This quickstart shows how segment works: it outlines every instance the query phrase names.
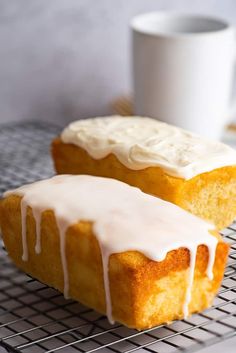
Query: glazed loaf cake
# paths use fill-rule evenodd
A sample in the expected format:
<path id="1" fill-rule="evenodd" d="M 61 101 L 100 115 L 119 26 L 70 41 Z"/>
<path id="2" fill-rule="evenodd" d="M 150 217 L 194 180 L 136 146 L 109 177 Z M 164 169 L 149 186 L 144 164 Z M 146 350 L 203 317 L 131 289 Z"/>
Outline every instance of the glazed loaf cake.
<path id="1" fill-rule="evenodd" d="M 114 178 L 138 187 L 143 191 L 169 201 L 214 224 L 220 229 L 230 224 L 236 216 L 236 151 L 220 142 L 209 141 L 191 133 L 170 125 L 165 124 L 149 118 L 137 117 L 123 117 L 115 116 L 82 120 L 72 123 L 64 129 L 60 136 L 52 142 L 52 154 L 56 171 L 60 174 L 86 174 Z"/>
<path id="2" fill-rule="evenodd" d="M 116 180 L 83 175 L 71 176 L 56 176 L 56 177 L 24 186 L 6 193 L 0 203 L 0 220 L 4 243 L 9 254 L 17 266 L 39 280 L 64 292 L 65 296 L 73 298 L 107 315 L 110 321 L 116 320 L 130 327 L 141 329 L 189 316 L 191 313 L 200 311 L 210 306 L 221 282 L 227 257 L 228 247 L 210 224 L 172 204 L 142 192 L 138 189 Z"/>

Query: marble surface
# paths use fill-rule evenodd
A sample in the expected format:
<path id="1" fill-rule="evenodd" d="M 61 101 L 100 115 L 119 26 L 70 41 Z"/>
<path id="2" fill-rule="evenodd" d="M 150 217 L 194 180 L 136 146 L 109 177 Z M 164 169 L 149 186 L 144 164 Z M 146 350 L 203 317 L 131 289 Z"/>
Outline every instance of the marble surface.
<path id="1" fill-rule="evenodd" d="M 236 337 L 233 338 L 228 340 L 229 341 L 224 341 L 218 344 L 214 345 L 210 347 L 208 347 L 199 351 L 201 353 L 235 353 L 236 349 L 235 350 L 236 344 Z"/>
<path id="2" fill-rule="evenodd" d="M 228 353 L 235 353 L 236 341 L 236 337 L 234 338 L 223 342 L 206 348 L 198 351 L 200 353 L 223 353 L 221 352 Z M 0 347 L 0 353 L 7 353 L 7 351 L 3 348 Z M 137 352 L 138 353 L 138 349 Z M 100 352 L 102 353 L 102 351 Z"/>

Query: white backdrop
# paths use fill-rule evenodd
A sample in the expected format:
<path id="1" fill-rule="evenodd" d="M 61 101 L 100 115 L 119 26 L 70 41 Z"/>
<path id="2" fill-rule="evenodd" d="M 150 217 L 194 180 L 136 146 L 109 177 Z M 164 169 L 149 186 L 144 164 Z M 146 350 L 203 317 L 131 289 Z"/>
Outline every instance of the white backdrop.
<path id="1" fill-rule="evenodd" d="M 230 0 L 61 0 L 0 0 L 0 122 L 20 120 L 21 119 L 70 120 L 80 117 L 84 117 L 109 113 L 109 104 L 115 97 L 130 91 L 129 38 L 129 31 L 128 24 L 131 17 L 139 13 L 152 10 L 175 10 L 188 12 L 212 14 L 225 18 L 236 24 L 236 0 Z"/>

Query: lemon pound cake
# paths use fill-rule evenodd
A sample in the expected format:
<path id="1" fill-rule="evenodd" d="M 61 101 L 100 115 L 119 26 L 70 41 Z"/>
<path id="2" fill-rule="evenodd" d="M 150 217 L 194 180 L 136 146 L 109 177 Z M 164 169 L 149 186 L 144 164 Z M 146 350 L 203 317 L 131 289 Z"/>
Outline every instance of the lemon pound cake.
<path id="1" fill-rule="evenodd" d="M 92 308 L 107 315 L 110 322 L 116 320 L 130 327 L 142 329 L 181 318 L 209 307 L 221 283 L 228 251 L 228 245 L 224 243 L 212 225 L 173 204 L 144 193 L 139 189 L 113 179 L 83 175 L 77 176 L 61 175 L 7 192 L 0 204 L 0 217 L 4 243 L 9 254 L 18 267 L 43 282 L 64 292 L 65 296 L 73 298 Z"/>
<path id="2" fill-rule="evenodd" d="M 112 116 L 82 120 L 74 122 L 64 129 L 60 137 L 55 139 L 52 144 L 52 154 L 57 174 L 87 174 L 114 178 L 138 187 L 144 192 L 149 193 L 176 204 L 196 215 L 215 224 L 217 228 L 221 229 L 231 223 L 236 215 L 236 151 L 222 143 L 204 139 L 196 135 L 173 126 L 149 118 L 139 117 L 126 117 Z"/>

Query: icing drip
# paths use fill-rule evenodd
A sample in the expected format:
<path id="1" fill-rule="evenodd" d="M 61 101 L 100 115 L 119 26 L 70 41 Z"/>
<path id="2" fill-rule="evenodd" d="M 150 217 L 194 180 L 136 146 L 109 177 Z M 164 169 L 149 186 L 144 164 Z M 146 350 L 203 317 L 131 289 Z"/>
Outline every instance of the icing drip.
<path id="1" fill-rule="evenodd" d="M 32 210 L 36 225 L 36 239 L 35 250 L 36 254 L 40 254 L 41 252 L 41 212 L 34 208 Z"/>
<path id="2" fill-rule="evenodd" d="M 27 237 L 26 230 L 26 224 L 27 210 L 27 206 L 28 206 L 24 199 L 25 198 L 22 198 L 21 203 L 21 217 L 22 235 L 22 250 L 23 248 L 22 259 L 23 261 L 27 261 L 28 259 L 28 249 L 26 235 Z"/>
<path id="3" fill-rule="evenodd" d="M 104 286 L 106 301 L 106 313 L 108 320 L 111 324 L 114 324 L 116 322 L 113 320 L 112 313 L 112 307 L 110 291 L 109 280 L 109 258 L 110 254 L 105 252 L 102 248 L 101 250 L 102 258 L 103 272 L 104 282 Z"/>
<path id="4" fill-rule="evenodd" d="M 194 278 L 194 271 L 195 267 L 196 259 L 197 248 L 196 247 L 192 249 L 189 249 L 190 253 L 190 262 L 188 278 L 188 283 L 185 296 L 185 301 L 183 306 L 184 318 L 186 319 L 188 316 L 188 306 L 191 300 L 191 294 L 192 286 Z"/>
<path id="5" fill-rule="evenodd" d="M 208 262 L 207 270 L 206 272 L 209 279 L 212 280 L 214 276 L 213 273 L 214 259 L 215 261 L 215 254 L 217 243 L 216 243 L 212 245 L 212 251 L 209 251 L 209 255 Z"/>
<path id="6" fill-rule="evenodd" d="M 36 182 L 5 193 L 4 197 L 13 194 L 22 196 L 21 205 L 23 261 L 28 261 L 28 251 L 26 235 L 26 224 L 27 206 L 31 207 L 36 224 L 36 238 L 35 251 L 40 254 L 41 249 L 41 216 L 43 212 L 49 209 L 53 211 L 56 219 L 60 240 L 60 248 L 61 260 L 64 278 L 64 294 L 67 298 L 69 294 L 69 280 L 66 255 L 66 232 L 68 227 L 82 220 L 93 222 L 93 232 L 97 239 L 101 250 L 107 317 L 112 323 L 112 307 L 109 282 L 109 258 L 111 254 L 134 250 L 139 251 L 149 258 L 155 261 L 163 261 L 169 251 L 181 248 L 187 248 L 190 253 L 190 262 L 185 299 L 183 306 L 184 316 L 188 317 L 188 306 L 191 300 L 191 293 L 194 275 L 197 247 L 202 244 L 207 246 L 209 251 L 209 259 L 206 273 L 209 279 L 213 279 L 213 269 L 216 247 L 218 240 L 208 232 L 214 229 L 212 225 L 185 211 L 175 205 L 144 193 L 138 189 L 122 182 L 112 179 L 82 175 L 60 175 L 47 180 Z"/>
<path id="7" fill-rule="evenodd" d="M 67 300 L 69 297 L 69 289 L 68 270 L 67 265 L 65 244 L 66 242 L 66 233 L 67 227 L 60 224 L 60 221 L 57 220 L 57 224 L 60 238 L 60 250 L 62 267 L 63 271 L 64 283 L 64 296 Z"/>
<path id="8" fill-rule="evenodd" d="M 171 125 L 166 124 L 150 118 L 138 117 L 130 117 L 113 116 L 109 117 L 100 117 L 76 121 L 68 125 L 61 134 L 61 138 L 64 143 L 71 143 L 85 149 L 89 155 L 95 159 L 101 159 L 112 153 L 117 157 L 120 162 L 130 169 L 139 170 L 153 166 L 161 167 L 167 174 L 185 179 L 189 179 L 202 173 L 210 171 L 217 168 L 236 164 L 236 151 L 230 147 L 222 143 L 205 139 L 194 134 Z"/>

